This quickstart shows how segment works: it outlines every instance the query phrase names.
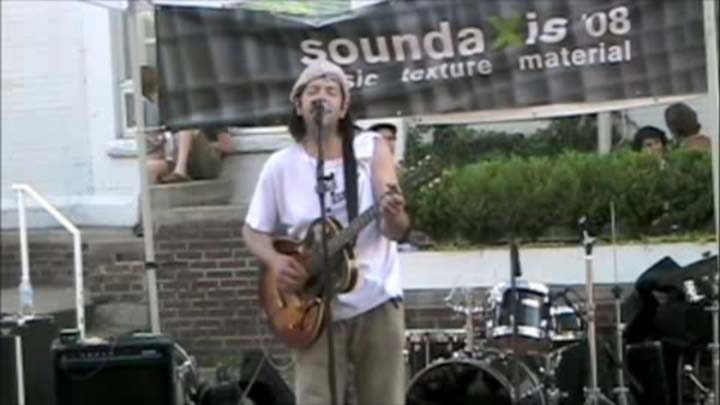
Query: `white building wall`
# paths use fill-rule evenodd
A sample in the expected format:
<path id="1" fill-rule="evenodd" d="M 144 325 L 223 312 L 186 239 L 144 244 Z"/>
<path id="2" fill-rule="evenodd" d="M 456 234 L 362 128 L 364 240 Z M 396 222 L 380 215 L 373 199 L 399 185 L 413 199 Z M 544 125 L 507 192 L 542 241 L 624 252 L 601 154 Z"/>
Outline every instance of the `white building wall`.
<path id="1" fill-rule="evenodd" d="M 91 174 L 89 164 L 84 158 L 88 153 L 88 144 L 85 140 L 86 131 L 85 112 L 84 70 L 83 22 L 82 15 L 75 11 L 75 3 L 15 2 L 2 2 L 2 85 L 3 197 L 10 182 L 27 182 L 48 194 L 61 195 L 86 194 L 91 191 L 87 185 Z"/>
<path id="2" fill-rule="evenodd" d="M 119 99 L 115 94 L 116 83 L 113 74 L 112 42 L 110 36 L 110 12 L 116 12 L 98 6 L 68 1 L 2 1 L 2 12 L 2 214 L 2 228 L 14 227 L 16 223 L 16 198 L 10 187 L 14 183 L 28 183 L 78 225 L 111 224 L 125 225 L 133 221 L 138 180 L 138 172 L 135 160 L 110 159 L 106 151 L 109 143 L 116 139 L 117 129 L 115 113 Z M 40 226 L 54 224 L 48 216 L 31 209 L 28 219 L 31 226 Z"/>

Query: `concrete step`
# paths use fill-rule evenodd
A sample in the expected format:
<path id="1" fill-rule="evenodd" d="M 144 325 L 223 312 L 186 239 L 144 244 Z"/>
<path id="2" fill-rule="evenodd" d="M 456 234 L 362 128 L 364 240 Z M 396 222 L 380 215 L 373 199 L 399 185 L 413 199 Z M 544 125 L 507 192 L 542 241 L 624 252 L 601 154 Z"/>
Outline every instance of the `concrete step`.
<path id="1" fill-rule="evenodd" d="M 188 207 L 180 207 L 154 212 L 153 221 L 156 226 L 167 225 L 175 225 L 194 222 L 208 221 L 221 222 L 244 220 L 248 206 L 238 204 L 236 205 L 211 205 Z"/>
<path id="2" fill-rule="evenodd" d="M 156 211 L 179 207 L 217 205 L 228 204 L 232 198 L 233 192 L 233 183 L 231 179 L 205 180 L 191 181 L 180 183 L 153 185 L 150 190 L 151 207 Z"/>

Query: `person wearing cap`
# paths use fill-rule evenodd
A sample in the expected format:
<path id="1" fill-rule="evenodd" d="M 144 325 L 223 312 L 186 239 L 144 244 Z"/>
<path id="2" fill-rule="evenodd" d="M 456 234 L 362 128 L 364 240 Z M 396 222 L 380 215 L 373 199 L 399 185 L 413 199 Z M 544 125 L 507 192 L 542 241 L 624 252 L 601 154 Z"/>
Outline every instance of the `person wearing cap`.
<path id="1" fill-rule="evenodd" d="M 405 201 L 401 193 L 387 193 L 397 181 L 393 157 L 387 144 L 378 133 L 370 131 L 355 133 L 355 126 L 349 111 L 351 96 L 343 70 L 328 61 L 320 60 L 309 64 L 298 78 L 289 96 L 292 106 L 288 127 L 295 143 L 271 155 L 262 169 L 246 216 L 243 234 L 247 246 L 271 277 L 275 277 L 279 290 L 287 292 L 300 292 L 308 278 L 307 271 L 293 258 L 273 250 L 272 235 L 280 234 L 301 240 L 310 223 L 320 216 L 316 184 L 316 167 L 319 143 L 322 142 L 327 190 L 325 197 L 327 213 L 347 226 L 348 212 L 345 195 L 346 164 L 353 160 L 357 171 L 357 203 L 359 213 L 379 202 L 379 219 L 361 230 L 354 244 L 359 279 L 354 290 L 337 295 L 332 304 L 332 326 L 334 335 L 336 375 L 338 403 L 346 403 L 345 394 L 352 383 L 359 404 L 403 404 L 405 380 L 403 358 L 404 334 L 404 312 L 400 271 L 396 242 L 408 232 L 410 221 L 405 209 Z M 327 404 L 331 402 L 328 378 L 327 332 L 326 327 L 309 347 L 292 350 L 295 363 L 295 391 L 298 404 Z M 349 371 L 350 365 L 354 369 L 351 382 Z"/>

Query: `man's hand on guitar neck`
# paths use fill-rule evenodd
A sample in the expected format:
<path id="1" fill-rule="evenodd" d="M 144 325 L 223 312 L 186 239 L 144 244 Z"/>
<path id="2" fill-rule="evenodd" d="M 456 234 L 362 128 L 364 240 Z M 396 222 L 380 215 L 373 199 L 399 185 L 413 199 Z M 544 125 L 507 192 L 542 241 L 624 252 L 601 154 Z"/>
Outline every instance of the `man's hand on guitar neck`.
<path id="1" fill-rule="evenodd" d="M 383 232 L 388 236 L 396 240 L 402 237 L 406 232 L 409 226 L 409 219 L 405 211 L 405 200 L 402 194 L 397 190 L 397 186 L 391 186 L 389 192 L 382 197 L 380 208 L 382 217 Z"/>
<path id="2" fill-rule="evenodd" d="M 376 146 L 372 163 L 373 181 L 373 190 L 376 196 L 380 196 L 381 230 L 384 235 L 390 239 L 397 240 L 403 237 L 406 233 L 410 225 L 410 221 L 405 209 L 405 201 L 401 191 L 397 186 L 398 180 L 395 168 L 395 163 L 386 142 L 381 139 L 376 139 Z"/>
<path id="3" fill-rule="evenodd" d="M 274 274 L 277 281 L 277 287 L 281 292 L 290 293 L 301 291 L 307 281 L 309 275 L 300 262 L 291 256 L 277 253 L 267 265 L 267 270 Z"/>

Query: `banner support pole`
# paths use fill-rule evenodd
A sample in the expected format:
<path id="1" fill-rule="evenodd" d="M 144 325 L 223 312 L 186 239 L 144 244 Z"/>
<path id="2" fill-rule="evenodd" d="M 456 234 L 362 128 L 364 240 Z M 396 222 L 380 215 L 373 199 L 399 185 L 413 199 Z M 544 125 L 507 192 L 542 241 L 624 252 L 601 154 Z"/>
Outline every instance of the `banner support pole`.
<path id="1" fill-rule="evenodd" d="M 154 232 L 149 185 L 146 167 L 146 126 L 142 101 L 143 96 L 140 69 L 146 62 L 140 29 L 141 24 L 138 7 L 138 1 L 130 1 L 128 5 L 130 36 L 130 52 L 134 100 L 134 108 L 136 123 L 136 137 L 138 160 L 140 175 L 140 202 L 142 209 L 142 223 L 144 234 L 145 268 L 151 331 L 155 334 L 160 334 L 159 308 L 156 276 L 157 264 L 155 263 Z"/>
<path id="2" fill-rule="evenodd" d="M 716 11 L 716 0 L 703 0 L 704 27 L 706 54 L 706 64 L 709 111 L 716 112 L 720 102 L 718 72 L 718 47 Z M 717 284 L 720 280 L 720 256 L 716 262 L 716 273 L 713 281 L 714 289 L 714 296 L 711 305 L 711 309 L 713 321 L 713 341 L 710 346 L 712 360 L 714 404 L 720 405 L 720 322 L 718 310 L 720 303 L 720 296 Z M 711 120 L 708 126 L 708 134 L 711 138 L 712 152 L 712 170 L 716 241 L 720 243 L 720 133 L 720 126 L 717 114 L 710 113 Z"/>

